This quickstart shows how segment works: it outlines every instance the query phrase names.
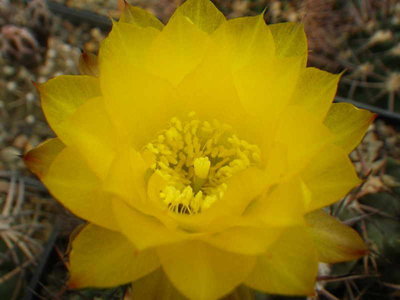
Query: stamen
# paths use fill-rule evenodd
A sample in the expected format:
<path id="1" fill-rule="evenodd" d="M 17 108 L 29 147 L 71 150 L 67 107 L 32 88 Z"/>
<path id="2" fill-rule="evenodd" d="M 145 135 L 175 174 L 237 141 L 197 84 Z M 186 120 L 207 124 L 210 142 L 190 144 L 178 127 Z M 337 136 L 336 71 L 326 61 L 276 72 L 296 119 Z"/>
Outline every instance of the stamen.
<path id="1" fill-rule="evenodd" d="M 236 173 L 260 162 L 260 151 L 258 147 L 238 138 L 227 124 L 221 124 L 216 121 L 211 122 L 197 120 L 193 112 L 189 114 L 188 119 L 183 121 L 177 118 L 171 119 L 170 126 L 159 135 L 153 142 L 146 145 L 145 149 L 153 154 L 156 159 L 152 169 L 164 178 L 167 184 L 160 194 L 160 198 L 171 211 L 182 214 L 197 214 L 209 208 L 215 202 L 222 198 L 227 188 L 226 181 Z"/>
<path id="2" fill-rule="evenodd" d="M 208 157 L 199 157 L 201 158 L 196 158 L 194 161 L 194 173 L 193 188 L 195 192 L 198 192 L 203 185 L 206 181 L 208 177 L 209 172 L 211 163 Z"/>

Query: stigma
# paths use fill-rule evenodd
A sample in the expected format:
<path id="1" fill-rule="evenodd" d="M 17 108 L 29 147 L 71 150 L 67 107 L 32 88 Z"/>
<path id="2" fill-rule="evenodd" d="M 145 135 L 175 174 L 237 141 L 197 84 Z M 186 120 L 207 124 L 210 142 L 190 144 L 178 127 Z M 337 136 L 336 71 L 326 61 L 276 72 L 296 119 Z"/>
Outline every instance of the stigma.
<path id="1" fill-rule="evenodd" d="M 181 214 L 198 214 L 208 209 L 217 201 L 222 198 L 227 188 L 227 181 L 237 173 L 253 165 L 258 165 L 260 158 L 260 151 L 257 146 L 238 138 L 230 126 L 219 122 L 217 120 L 209 121 L 197 119 L 195 113 L 191 112 L 184 120 L 177 118 L 171 119 L 166 129 L 161 132 L 152 142 L 146 145 L 144 151 L 149 151 L 155 156 L 155 162 L 151 167 L 152 171 L 161 176 L 166 183 L 165 187 L 160 192 L 160 199 L 171 211 Z"/>

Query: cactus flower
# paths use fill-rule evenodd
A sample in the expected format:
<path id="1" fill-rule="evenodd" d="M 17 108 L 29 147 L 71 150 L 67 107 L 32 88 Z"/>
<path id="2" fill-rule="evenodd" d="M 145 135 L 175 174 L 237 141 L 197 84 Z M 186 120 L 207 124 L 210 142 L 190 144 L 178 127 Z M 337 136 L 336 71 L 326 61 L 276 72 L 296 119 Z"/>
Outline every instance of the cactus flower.
<path id="1" fill-rule="evenodd" d="M 24 155 L 25 162 L 67 209 L 88 222 L 72 242 L 69 265 L 71 288 L 110 287 L 132 282 L 134 299 L 159 299 L 167 293 L 190 299 L 218 299 L 243 286 L 267 293 L 290 295 L 313 295 L 319 262 L 332 263 L 356 259 L 367 252 L 366 246 L 356 232 L 326 213 L 321 209 L 339 200 L 360 183 L 348 155 L 360 141 L 374 116 L 349 104 L 332 104 L 340 76 L 307 67 L 307 42 L 302 24 L 290 23 L 266 25 L 262 15 L 227 20 L 209 0 L 188 0 L 177 9 L 166 25 L 145 10 L 127 5 L 120 18 L 101 45 L 98 57 L 86 56 L 81 59 L 86 75 L 60 76 L 38 86 L 45 115 L 56 136 Z"/>

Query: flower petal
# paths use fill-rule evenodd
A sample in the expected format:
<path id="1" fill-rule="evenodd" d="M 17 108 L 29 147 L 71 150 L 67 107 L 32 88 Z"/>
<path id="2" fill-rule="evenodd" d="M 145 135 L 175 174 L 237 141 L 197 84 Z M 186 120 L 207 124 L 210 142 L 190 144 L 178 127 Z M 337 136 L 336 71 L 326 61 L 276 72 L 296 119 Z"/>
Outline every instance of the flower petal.
<path id="1" fill-rule="evenodd" d="M 320 153 L 321 149 L 331 142 L 333 137 L 329 130 L 312 114 L 304 109 L 301 105 L 287 107 L 285 111 L 281 116 L 269 138 L 270 146 L 277 144 L 285 145 L 286 153 L 276 153 L 278 152 L 268 153 L 266 159 L 268 164 L 268 160 L 283 160 L 279 156 L 286 154 L 287 164 L 287 169 L 282 174 L 287 178 L 301 170 L 309 163 L 313 163 L 314 156 Z M 267 151 L 270 150 L 265 148 L 261 150 Z M 272 156 L 272 154 L 277 156 L 279 157 Z"/>
<path id="2" fill-rule="evenodd" d="M 96 55 L 89 53 L 83 52 L 80 57 L 78 66 L 79 70 L 82 75 L 96 76 L 96 78 L 99 74 L 98 65 L 98 58 Z"/>
<path id="3" fill-rule="evenodd" d="M 307 68 L 302 70 L 300 76 L 293 94 L 290 103 L 296 105 L 301 105 L 318 119 L 322 121 L 326 115 L 332 103 L 334 96 L 335 96 L 340 75 L 336 74 L 332 74 L 315 68 Z"/>
<path id="4" fill-rule="evenodd" d="M 70 255 L 70 263 L 69 268 L 71 276 L 69 282 L 69 288 L 100 287 L 112 287 L 134 281 L 144 276 L 158 268 L 160 264 L 156 252 L 152 250 L 138 251 L 120 232 L 111 231 L 89 223 L 75 238 L 72 243 L 72 249 Z"/>
<path id="5" fill-rule="evenodd" d="M 330 145 L 321 150 L 321 153 L 316 156 L 303 171 L 301 176 L 310 193 L 311 201 L 306 210 L 311 211 L 327 206 L 339 200 L 347 194 L 354 187 L 361 183 L 350 160 L 344 150 L 334 145 Z"/>
<path id="6" fill-rule="evenodd" d="M 129 206 L 123 201 L 117 198 L 116 197 L 113 201 L 114 214 L 119 224 L 122 231 L 135 246 L 137 249 L 141 250 L 165 244 L 168 244 L 183 240 L 188 238 L 188 234 L 181 231 L 177 228 L 168 228 L 156 218 L 152 216 L 144 214 Z"/>
<path id="7" fill-rule="evenodd" d="M 282 228 L 272 227 L 234 227 L 225 230 L 219 233 L 212 234 L 201 239 L 205 242 L 222 250 L 246 255 L 252 255 L 264 253 L 270 245 L 276 241 L 281 234 Z"/>
<path id="8" fill-rule="evenodd" d="M 366 110 L 356 108 L 356 107 L 348 103 L 336 103 L 331 106 L 325 120 L 325 125 L 332 131 L 335 136 L 336 144 L 344 149 L 348 153 L 352 151 L 360 142 L 364 136 L 369 126 L 375 118 L 376 115 Z"/>
<path id="9" fill-rule="evenodd" d="M 236 124 L 242 120 L 247 119 L 243 108 L 238 97 L 233 80 L 227 65 L 222 63 L 217 64 L 207 61 L 203 61 L 199 67 L 193 72 L 186 76 L 180 84 L 177 89 L 180 99 L 186 99 L 183 105 L 187 111 L 194 111 L 200 119 L 211 120 L 216 119 L 221 122 L 229 124 Z"/>
<path id="10" fill-rule="evenodd" d="M 101 178 L 105 178 L 108 172 L 112 160 L 115 154 L 118 138 L 113 125 L 105 109 L 103 99 L 100 97 L 89 99 L 83 104 L 70 116 L 58 125 L 58 134 L 65 144 L 73 146 L 86 160 L 91 169 Z"/>
<path id="11" fill-rule="evenodd" d="M 273 245 L 270 248 L 264 255 L 258 257 L 255 268 L 246 280 L 245 284 L 252 288 L 268 293 L 288 295 L 314 295 L 314 285 L 318 269 L 318 265 L 317 256 L 313 244 L 304 228 L 300 227 L 295 227 L 290 229 Z"/>
<path id="12" fill-rule="evenodd" d="M 178 7 L 171 19 L 173 19 L 179 16 L 183 16 L 187 18 L 201 30 L 207 33 L 211 33 L 217 29 L 221 24 L 225 22 L 225 18 L 223 14 L 217 9 L 211 1 L 205 0 L 188 0 L 184 3 Z"/>
<path id="13" fill-rule="evenodd" d="M 56 157 L 65 147 L 63 143 L 58 138 L 54 138 L 45 141 L 35 148 L 26 153 L 23 158 L 25 163 L 30 170 L 35 174 L 41 178 L 47 174 L 49 168 Z"/>
<path id="14" fill-rule="evenodd" d="M 239 70 L 245 66 L 259 63 L 267 58 L 268 59 L 273 56 L 275 51 L 273 38 L 271 32 L 266 24 L 262 15 L 251 17 L 245 17 L 232 19 L 222 24 L 212 35 L 214 46 L 210 50 L 210 55 L 215 56 L 217 53 L 217 57 L 230 64 L 232 69 L 233 70 Z"/>
<path id="15" fill-rule="evenodd" d="M 337 220 L 323 211 L 319 210 L 307 214 L 305 218 L 306 222 L 309 226 L 309 231 L 310 235 L 313 240 L 318 253 L 318 260 L 327 263 L 334 263 L 356 259 L 367 254 L 368 250 L 365 244 L 356 231 Z"/>
<path id="16" fill-rule="evenodd" d="M 143 67 L 149 49 L 155 37 L 159 34 L 159 30 L 152 27 L 141 27 L 136 25 L 123 22 L 114 22 L 113 25 L 112 30 L 106 39 L 102 42 L 99 53 L 100 72 L 101 76 L 100 78 L 105 77 L 103 81 L 112 80 L 113 83 L 117 80 L 113 79 L 113 75 L 122 71 L 140 67 Z M 126 78 L 132 80 L 132 76 Z"/>
<path id="17" fill-rule="evenodd" d="M 190 72 L 193 71 L 203 58 L 206 50 L 209 38 L 207 34 L 194 25 L 186 16 L 178 15 L 171 19 L 154 41 L 148 53 L 147 68 L 148 72 L 165 79 L 176 85 Z"/>
<path id="18" fill-rule="evenodd" d="M 247 65 L 233 74 L 236 88 L 242 104 L 250 114 L 272 123 L 278 122 L 279 118 L 289 103 L 298 80 L 301 68 L 298 58 L 288 57 L 281 58 L 277 57 L 272 57 L 267 60 L 260 60 L 255 63 Z"/>
<path id="19" fill-rule="evenodd" d="M 98 79 L 94 77 L 85 75 L 79 76 L 73 76 L 63 75 L 50 80 L 43 84 L 38 85 L 38 89 L 40 93 L 42 107 L 45 115 L 52 129 L 58 134 L 59 129 L 59 125 L 76 111 L 78 107 L 84 103 L 89 99 L 95 97 L 100 96 L 100 92 Z"/>
<path id="20" fill-rule="evenodd" d="M 304 185 L 298 176 L 286 182 L 282 182 L 272 187 L 269 191 L 265 193 L 258 199 L 249 205 L 244 214 L 246 219 L 257 220 L 262 223 L 276 228 L 290 226 L 302 225 L 304 222 L 303 217 L 307 203 L 309 202 L 307 195 L 304 191 Z"/>
<path id="21" fill-rule="evenodd" d="M 152 300 L 187 300 L 187 298 L 180 294 L 172 284 L 166 276 L 166 275 L 161 268 L 160 268 L 155 271 L 144 277 L 136 281 L 132 285 L 132 291 L 131 300 L 141 300 L 145 299 Z"/>
<path id="22" fill-rule="evenodd" d="M 184 295 L 191 299 L 215 299 L 223 296 L 231 291 L 243 281 L 253 268 L 255 260 L 255 256 L 247 256 L 223 251 L 208 245 L 203 242 L 193 240 L 160 247 L 157 250 L 162 266 L 168 277 L 177 289 Z"/>
<path id="23" fill-rule="evenodd" d="M 133 6 L 125 2 L 125 6 L 119 21 L 135 25 L 141 27 L 152 27 L 159 30 L 162 30 L 164 26 L 161 21 L 157 19 L 154 15 L 143 9 L 139 7 Z"/>
<path id="24" fill-rule="evenodd" d="M 101 180 L 92 171 L 78 151 L 70 147 L 66 147 L 58 154 L 52 163 L 47 172 L 41 179 L 52 194 L 58 200 L 75 214 L 80 217 L 98 225 L 111 229 L 116 229 L 117 225 L 113 215 L 109 213 L 112 211 L 111 201 L 110 197 L 101 190 L 102 184 Z"/>
<path id="25" fill-rule="evenodd" d="M 126 23 L 114 24 L 113 30 L 100 49 L 100 82 L 106 108 L 120 135 L 141 150 L 143 146 L 156 136 L 157 132 L 166 126 L 171 118 L 178 115 L 181 110 L 181 100 L 176 98 L 172 85 L 165 80 L 144 71 L 144 65 L 150 46 L 159 32 L 151 27 L 142 28 Z M 157 119 L 153 116 L 157 113 Z"/>
<path id="26" fill-rule="evenodd" d="M 308 50 L 307 41 L 306 35 L 304 29 L 304 25 L 300 23 L 287 22 L 287 23 L 272 24 L 268 26 L 272 34 L 275 43 L 276 55 L 284 57 L 299 56 L 304 60 L 304 66 L 307 59 Z"/>
<path id="27" fill-rule="evenodd" d="M 83 75 L 95 76 L 99 76 L 99 69 L 97 55 L 95 55 L 91 53 L 83 52 L 79 58 L 78 68 L 80 73 Z"/>

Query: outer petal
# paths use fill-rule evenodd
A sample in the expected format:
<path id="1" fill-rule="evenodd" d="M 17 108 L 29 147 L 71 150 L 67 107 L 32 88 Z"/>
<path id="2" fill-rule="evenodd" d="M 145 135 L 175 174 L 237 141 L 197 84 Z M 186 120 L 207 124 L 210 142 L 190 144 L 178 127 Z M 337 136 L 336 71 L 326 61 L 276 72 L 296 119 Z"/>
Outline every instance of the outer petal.
<path id="1" fill-rule="evenodd" d="M 276 241 L 282 232 L 282 228 L 275 227 L 262 227 L 258 228 L 246 227 L 232 227 L 234 228 L 227 229 L 221 232 L 204 237 L 202 240 L 207 243 L 227 252 L 233 252 L 246 255 L 252 255 L 264 253 L 270 245 Z"/>
<path id="2" fill-rule="evenodd" d="M 102 191 L 102 182 L 91 170 L 78 151 L 70 147 L 66 147 L 56 157 L 49 168 L 48 171 L 41 179 L 52 194 L 65 206 L 78 216 L 91 222 L 110 229 L 115 229 L 118 227 L 112 213 L 111 198 Z"/>
<path id="3" fill-rule="evenodd" d="M 259 16 L 238 18 L 230 20 L 224 23 L 213 33 L 212 37 L 215 48 L 211 47 L 210 54 L 215 56 L 215 51 L 222 60 L 229 63 L 233 70 L 239 70 L 245 66 L 256 64 L 274 55 L 275 49 L 272 35 L 267 25 L 266 25 L 262 15 Z"/>
<path id="4" fill-rule="evenodd" d="M 331 204 L 337 201 L 347 194 L 354 187 L 361 183 L 348 156 L 341 148 L 331 145 L 330 145 L 321 150 L 321 153 L 316 156 L 303 171 L 301 176 L 310 193 L 311 201 L 306 210 L 311 211 L 318 209 Z"/>
<path id="5" fill-rule="evenodd" d="M 183 294 L 191 299 L 215 299 L 223 296 L 231 291 L 242 282 L 254 267 L 255 257 L 251 256 L 246 256 L 222 251 L 199 241 L 188 241 L 162 247 L 157 249 L 162 266 L 167 275 L 177 289 Z"/>
<path id="6" fill-rule="evenodd" d="M 89 99 L 95 97 L 100 96 L 100 90 L 97 78 L 90 76 L 74 76 L 64 75 L 50 80 L 43 84 L 38 85 L 38 89 L 40 93 L 42 106 L 43 110 L 48 121 L 53 130 L 58 134 L 60 124 L 75 112 L 77 108 L 87 101 Z"/>
<path id="7" fill-rule="evenodd" d="M 113 205 L 114 213 L 122 231 L 133 244 L 140 250 L 165 244 L 169 244 L 186 239 L 190 236 L 186 233 L 181 231 L 177 228 L 168 228 L 156 218 L 152 216 L 144 214 L 129 206 L 124 202 L 116 198 L 113 201 Z"/>
<path id="8" fill-rule="evenodd" d="M 304 29 L 304 24 L 299 23 L 286 22 L 288 23 L 273 24 L 268 26 L 271 32 L 275 43 L 276 54 L 277 56 L 288 57 L 297 56 L 304 60 L 304 66 L 307 59 L 308 50 L 307 41 L 306 35 Z"/>
<path id="9" fill-rule="evenodd" d="M 281 144 L 286 146 L 286 153 L 269 152 L 270 148 L 266 147 L 262 150 L 266 156 L 265 160 L 279 160 L 282 155 L 286 154 L 287 160 L 287 169 L 281 174 L 287 178 L 304 168 L 308 163 L 313 164 L 312 160 L 324 147 L 332 141 L 333 136 L 327 128 L 312 114 L 308 112 L 301 106 L 291 106 L 286 108 L 285 112 L 280 117 L 280 119 L 270 137 L 269 136 L 270 147 L 274 147 L 274 144 Z M 265 130 L 271 130 L 267 128 Z"/>
<path id="10" fill-rule="evenodd" d="M 115 154 L 115 151 L 118 146 L 118 137 L 115 131 L 108 115 L 105 109 L 103 99 L 99 97 L 89 99 L 83 104 L 69 117 L 59 125 L 58 133 L 66 145 L 72 146 L 79 151 L 82 157 L 84 157 L 92 169 L 99 177 L 104 178 L 107 174 L 112 160 Z"/>
<path id="11" fill-rule="evenodd" d="M 302 225 L 304 222 L 303 217 L 306 206 L 310 200 L 307 198 L 307 194 L 305 191 L 305 187 L 299 177 L 297 177 L 290 180 L 271 187 L 269 191 L 265 193 L 258 199 L 253 202 L 246 210 L 244 214 L 245 218 L 250 219 L 255 219 L 273 228 L 280 227 L 295 226 Z"/>
<path id="12" fill-rule="evenodd" d="M 279 118 L 289 103 L 296 86 L 299 76 L 301 68 L 300 61 L 295 57 L 270 57 L 248 65 L 233 74 L 237 92 L 241 100 L 242 104 L 250 114 L 273 124 L 278 122 Z"/>
<path id="13" fill-rule="evenodd" d="M 312 243 L 305 229 L 301 227 L 289 229 L 264 255 L 258 257 L 255 268 L 246 280 L 245 284 L 255 289 L 268 293 L 290 295 L 314 295 L 314 285 L 317 274 L 318 267 L 317 256 Z"/>
<path id="14" fill-rule="evenodd" d="M 101 47 L 100 56 L 100 79 L 102 92 L 104 96 L 106 108 L 118 131 L 131 143 L 141 150 L 144 145 L 154 138 L 159 130 L 165 127 L 171 117 L 178 115 L 181 109 L 181 100 L 176 98 L 173 88 L 167 81 L 148 73 L 144 72 L 144 65 L 150 46 L 159 32 L 151 27 L 142 28 L 126 23 L 114 24 L 113 30 Z"/>
<path id="15" fill-rule="evenodd" d="M 79 70 L 82 75 L 96 76 L 96 78 L 99 74 L 98 65 L 98 58 L 96 55 L 89 53 L 83 52 L 80 57 L 78 66 Z"/>
<path id="16" fill-rule="evenodd" d="M 147 67 L 148 72 L 154 74 L 167 80 L 175 85 L 179 83 L 183 77 L 193 70 L 199 64 L 203 57 L 208 43 L 208 35 L 191 22 L 187 17 L 181 15 L 177 15 L 172 18 L 155 40 L 148 54 Z"/>
<path id="17" fill-rule="evenodd" d="M 125 7 L 121 15 L 120 20 L 122 22 L 123 22 L 135 25 L 141 27 L 152 27 L 159 30 L 162 30 L 164 26 L 160 20 L 159 20 L 153 15 L 147 11 L 138 7 L 130 5 L 127 3 L 125 3 Z"/>
<path id="18" fill-rule="evenodd" d="M 351 104 L 345 103 L 336 103 L 331 106 L 325 120 L 325 125 L 334 133 L 336 144 L 341 147 L 347 152 L 351 152 L 360 142 L 365 134 L 369 126 L 375 118 L 376 115 L 366 110 L 356 108 L 356 107 Z"/>
<path id="19" fill-rule="evenodd" d="M 330 73 L 314 68 L 305 68 L 301 73 L 295 89 L 290 101 L 291 104 L 300 105 L 302 106 L 319 120 L 322 121 L 325 117 L 330 107 L 334 97 L 335 96 L 340 75 Z"/>
<path id="20" fill-rule="evenodd" d="M 121 72 L 124 68 L 128 69 L 134 67 L 143 67 L 148 50 L 154 39 L 159 34 L 159 30 L 152 27 L 143 27 L 123 22 L 115 23 L 114 21 L 112 30 L 107 38 L 102 42 L 99 55 L 100 69 L 101 76 L 110 76 L 111 80 L 113 74 Z"/>
<path id="21" fill-rule="evenodd" d="M 315 211 L 306 215 L 305 219 L 309 226 L 309 233 L 313 240 L 318 253 L 318 260 L 327 263 L 335 263 L 349 260 L 353 260 L 365 255 L 368 251 L 366 246 L 356 231 L 349 227 L 322 211 Z"/>
<path id="22" fill-rule="evenodd" d="M 171 283 L 161 268 L 144 277 L 138 280 L 132 284 L 132 296 L 128 299 L 135 300 L 187 300 L 187 298 L 180 294 L 176 289 Z"/>
<path id="23" fill-rule="evenodd" d="M 89 224 L 77 236 L 72 243 L 72 249 L 70 255 L 70 263 L 69 267 L 71 276 L 69 283 L 69 288 L 98 287 L 110 287 L 119 285 L 136 280 L 144 276 L 158 268 L 160 264 L 157 256 L 154 250 L 138 251 L 133 246 L 122 234 L 99 227 L 95 225 Z"/>
<path id="24" fill-rule="evenodd" d="M 65 147 L 63 143 L 57 138 L 53 138 L 45 141 L 35 148 L 30 151 L 24 155 L 24 161 L 28 168 L 34 173 L 41 178 L 47 174 L 49 168 L 54 160 L 57 156 Z"/>
<path id="25" fill-rule="evenodd" d="M 221 24 L 225 22 L 225 18 L 223 14 L 215 7 L 211 1 L 207 0 L 189 0 L 178 7 L 171 19 L 178 17 L 183 16 L 187 18 L 201 30 L 207 33 L 211 33 L 217 29 Z"/>

